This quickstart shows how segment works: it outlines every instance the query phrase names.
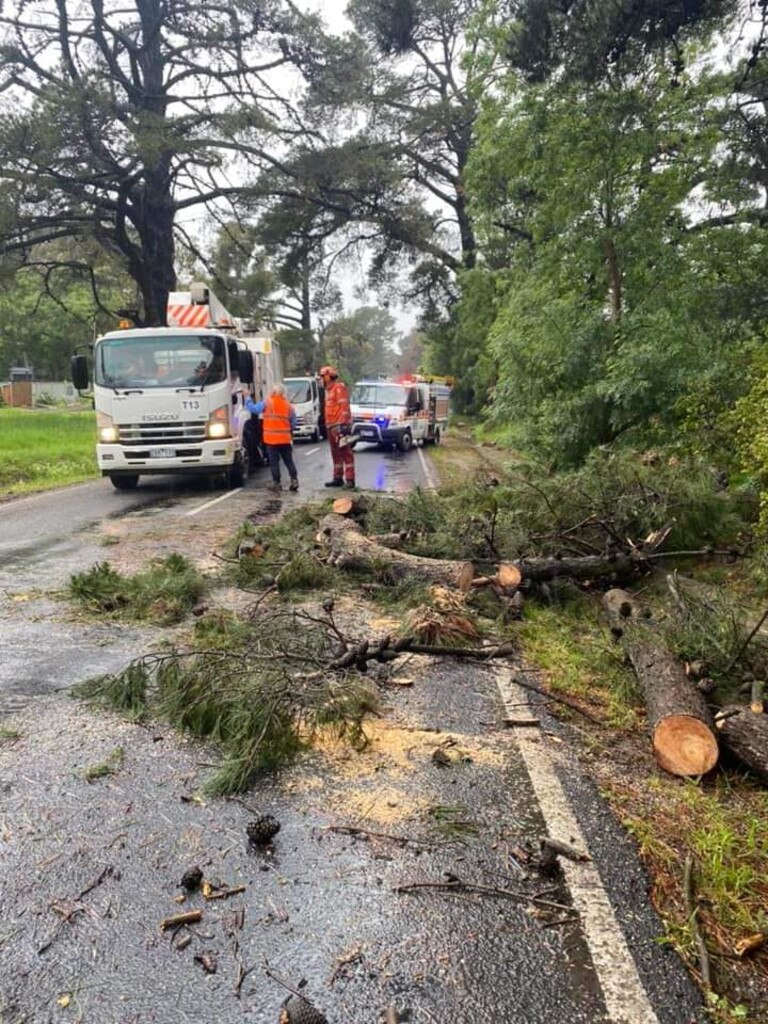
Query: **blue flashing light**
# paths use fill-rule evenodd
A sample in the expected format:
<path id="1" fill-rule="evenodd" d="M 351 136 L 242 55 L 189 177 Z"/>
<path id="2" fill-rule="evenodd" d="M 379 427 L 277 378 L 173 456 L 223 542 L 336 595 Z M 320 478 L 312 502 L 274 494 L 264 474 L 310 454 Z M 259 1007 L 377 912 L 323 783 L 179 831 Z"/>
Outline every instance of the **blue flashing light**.
<path id="1" fill-rule="evenodd" d="M 389 422 L 389 417 L 383 416 L 375 416 L 375 421 L 379 426 L 386 427 Z"/>

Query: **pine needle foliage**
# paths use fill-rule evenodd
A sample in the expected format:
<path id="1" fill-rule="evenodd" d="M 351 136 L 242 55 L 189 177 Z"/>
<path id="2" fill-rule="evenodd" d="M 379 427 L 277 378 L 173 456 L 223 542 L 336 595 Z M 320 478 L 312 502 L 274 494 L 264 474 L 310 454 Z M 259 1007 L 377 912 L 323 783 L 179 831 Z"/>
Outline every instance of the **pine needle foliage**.
<path id="1" fill-rule="evenodd" d="M 75 685 L 70 691 L 73 697 L 83 700 L 91 706 L 115 710 L 134 721 L 139 721 L 145 717 L 148 709 L 148 687 L 151 673 L 142 659 L 129 664 L 125 670 L 117 675 L 102 675 Z"/>
<path id="2" fill-rule="evenodd" d="M 249 637 L 239 649 L 228 646 L 148 656 L 131 663 L 124 671 L 77 688 L 79 695 L 94 703 L 124 711 L 133 709 L 140 695 L 144 699 L 147 712 L 200 739 L 215 743 L 222 752 L 222 763 L 205 787 L 212 795 L 246 790 L 258 774 L 278 769 L 292 761 L 322 727 L 358 747 L 365 745 L 364 718 L 377 709 L 377 694 L 363 675 L 351 670 L 335 672 L 326 668 L 335 655 L 332 634 L 306 613 L 278 606 L 271 610 L 257 609 L 249 625 Z M 145 689 L 136 691 L 140 680 Z"/>
<path id="3" fill-rule="evenodd" d="M 153 561 L 146 570 L 130 576 L 119 573 L 107 562 L 98 563 L 89 570 L 72 576 L 69 585 L 70 596 L 91 612 L 104 613 L 114 616 L 166 625 L 179 622 L 199 600 L 205 591 L 205 581 L 190 561 L 180 554 L 174 553 L 163 558 Z"/>
<path id="4" fill-rule="evenodd" d="M 439 493 L 415 491 L 403 500 L 384 499 L 372 507 L 365 519 L 368 533 L 405 532 L 404 550 L 420 555 L 494 562 L 528 556 L 564 554 L 576 555 L 601 554 L 609 547 L 626 545 L 627 537 L 638 543 L 654 531 L 673 526 L 666 548 L 682 550 L 731 545 L 741 532 L 749 528 L 757 514 L 756 496 L 748 489 L 725 491 L 705 462 L 658 453 L 611 452 L 603 449 L 594 452 L 579 470 L 555 474 L 536 464 L 519 464 L 507 473 L 492 479 L 485 473 L 459 488 Z"/>

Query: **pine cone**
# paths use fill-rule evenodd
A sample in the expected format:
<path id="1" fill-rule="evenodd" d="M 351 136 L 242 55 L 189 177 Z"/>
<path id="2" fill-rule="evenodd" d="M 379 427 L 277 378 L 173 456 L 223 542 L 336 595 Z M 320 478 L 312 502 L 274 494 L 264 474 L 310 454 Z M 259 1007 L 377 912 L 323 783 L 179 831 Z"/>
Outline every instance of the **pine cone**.
<path id="1" fill-rule="evenodd" d="M 186 871 L 185 871 L 181 879 L 181 886 L 186 890 L 191 892 L 198 889 L 203 879 L 203 871 L 196 866 Z"/>
<path id="2" fill-rule="evenodd" d="M 297 995 L 291 995 L 283 1005 L 280 1018 L 281 1024 L 328 1024 L 327 1018 L 305 999 Z"/>
<path id="3" fill-rule="evenodd" d="M 245 830 L 252 845 L 263 845 L 269 843 L 279 831 L 281 827 L 280 823 L 271 815 L 267 814 L 259 817 L 249 824 Z"/>

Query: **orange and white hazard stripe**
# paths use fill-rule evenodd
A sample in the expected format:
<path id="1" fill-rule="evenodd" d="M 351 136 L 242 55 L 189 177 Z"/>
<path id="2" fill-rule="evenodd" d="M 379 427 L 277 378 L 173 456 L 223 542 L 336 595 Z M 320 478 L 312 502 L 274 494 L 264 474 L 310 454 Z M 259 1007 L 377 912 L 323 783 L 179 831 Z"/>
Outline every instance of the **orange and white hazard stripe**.
<path id="1" fill-rule="evenodd" d="M 210 308 L 206 305 L 169 305 L 167 311 L 167 322 L 170 327 L 206 327 L 210 325 Z"/>

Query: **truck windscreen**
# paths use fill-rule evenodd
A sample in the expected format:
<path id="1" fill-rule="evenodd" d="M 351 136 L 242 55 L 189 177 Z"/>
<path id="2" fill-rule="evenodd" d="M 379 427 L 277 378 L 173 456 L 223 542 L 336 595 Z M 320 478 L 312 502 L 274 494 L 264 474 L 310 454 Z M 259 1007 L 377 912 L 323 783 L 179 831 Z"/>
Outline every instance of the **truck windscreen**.
<path id="1" fill-rule="evenodd" d="M 95 355 L 95 383 L 106 387 L 136 389 L 206 386 L 224 381 L 227 375 L 226 350 L 223 337 L 196 335 L 147 335 L 106 338 L 98 343 Z"/>
<path id="2" fill-rule="evenodd" d="M 289 378 L 284 381 L 285 391 L 285 396 L 291 404 L 296 404 L 308 402 L 312 400 L 312 394 L 310 380 L 307 378 Z"/>
<path id="3" fill-rule="evenodd" d="M 351 396 L 351 405 L 376 407 L 403 406 L 407 405 L 407 388 L 397 384 L 359 383 L 354 386 Z"/>

